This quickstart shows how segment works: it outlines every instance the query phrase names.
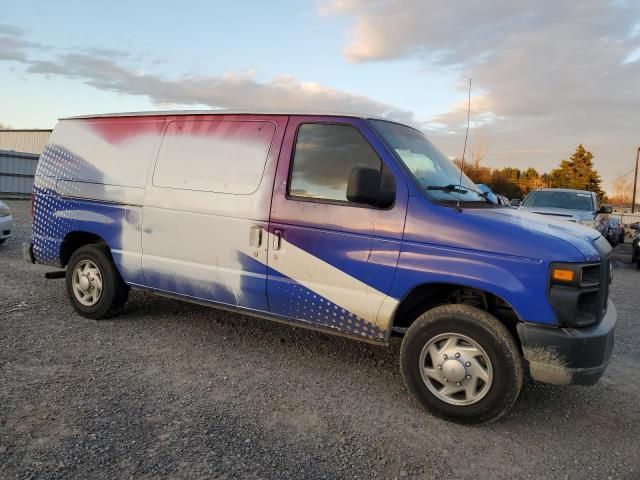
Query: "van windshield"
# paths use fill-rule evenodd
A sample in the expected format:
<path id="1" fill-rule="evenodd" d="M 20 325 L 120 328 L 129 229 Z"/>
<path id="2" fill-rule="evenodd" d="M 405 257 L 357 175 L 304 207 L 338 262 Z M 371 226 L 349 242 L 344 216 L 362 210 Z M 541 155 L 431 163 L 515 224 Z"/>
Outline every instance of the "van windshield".
<path id="1" fill-rule="evenodd" d="M 555 208 L 586 211 L 591 211 L 595 210 L 593 203 L 591 194 L 582 192 L 560 191 L 555 191 L 549 190 L 547 191 L 535 191 L 530 193 L 522 203 L 522 207 L 537 208 Z"/>
<path id="2" fill-rule="evenodd" d="M 487 200 L 481 193 L 474 191 L 478 188 L 464 173 L 461 180 L 459 168 L 431 144 L 424 134 L 410 127 L 387 121 L 370 119 L 370 123 L 396 156 L 406 167 L 424 191 L 426 195 L 435 200 L 446 202 L 474 202 L 487 205 Z"/>

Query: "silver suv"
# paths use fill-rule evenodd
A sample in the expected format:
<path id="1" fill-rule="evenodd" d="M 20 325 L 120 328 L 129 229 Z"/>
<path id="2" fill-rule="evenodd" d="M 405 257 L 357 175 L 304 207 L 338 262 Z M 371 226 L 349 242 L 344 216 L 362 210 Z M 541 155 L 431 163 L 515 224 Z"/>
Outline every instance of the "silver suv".
<path id="1" fill-rule="evenodd" d="M 596 229 L 604 236 L 608 227 L 606 214 L 610 214 L 612 210 L 610 206 L 600 206 L 596 194 L 590 191 L 558 188 L 545 188 L 530 192 L 521 203 L 516 200 L 515 204 L 522 210 L 540 214 L 553 216 L 560 219 L 564 219 L 586 225 Z"/>

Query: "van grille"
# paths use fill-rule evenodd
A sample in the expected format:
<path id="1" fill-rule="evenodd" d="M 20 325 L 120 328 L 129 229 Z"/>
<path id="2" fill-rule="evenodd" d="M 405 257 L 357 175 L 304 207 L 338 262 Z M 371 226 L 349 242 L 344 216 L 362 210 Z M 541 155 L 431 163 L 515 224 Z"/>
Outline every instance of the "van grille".
<path id="1" fill-rule="evenodd" d="M 600 321 L 604 316 L 606 314 L 610 289 L 610 285 L 612 278 L 612 264 L 611 257 L 612 253 L 611 248 L 606 240 L 602 236 L 594 241 L 594 246 L 600 255 L 601 259 L 599 271 L 599 282 L 600 286 L 598 300 L 596 306 L 598 313 L 598 321 Z"/>
<path id="2" fill-rule="evenodd" d="M 601 265 L 588 265 L 590 266 L 585 266 L 582 270 L 581 286 L 584 287 L 599 285 L 601 281 Z"/>

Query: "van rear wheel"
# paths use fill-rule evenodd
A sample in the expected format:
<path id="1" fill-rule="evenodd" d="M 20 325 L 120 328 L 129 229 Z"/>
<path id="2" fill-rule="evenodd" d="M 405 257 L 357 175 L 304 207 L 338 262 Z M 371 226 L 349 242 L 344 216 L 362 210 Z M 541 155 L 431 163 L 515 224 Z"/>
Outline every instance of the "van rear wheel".
<path id="1" fill-rule="evenodd" d="M 66 282 L 67 292 L 74 308 L 80 315 L 92 319 L 100 319 L 112 317 L 121 311 L 128 297 L 129 288 L 123 281 L 115 267 L 107 248 L 99 245 L 85 245 L 75 251 L 68 262 L 66 273 Z"/>
<path id="2" fill-rule="evenodd" d="M 486 311 L 467 305 L 454 304 L 437 307 L 427 311 L 417 318 L 407 331 L 402 343 L 400 356 L 403 377 L 409 390 L 424 408 L 436 416 L 462 424 L 480 424 L 492 422 L 505 414 L 514 404 L 522 387 L 524 373 L 521 355 L 513 337 L 504 325 Z"/>

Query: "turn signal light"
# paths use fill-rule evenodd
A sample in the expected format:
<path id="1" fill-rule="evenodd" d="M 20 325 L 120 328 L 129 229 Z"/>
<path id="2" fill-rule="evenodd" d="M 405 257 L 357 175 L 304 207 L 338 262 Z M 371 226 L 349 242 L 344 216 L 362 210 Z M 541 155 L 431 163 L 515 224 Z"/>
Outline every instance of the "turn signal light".
<path id="1" fill-rule="evenodd" d="M 575 272 L 572 270 L 559 268 L 555 268 L 552 272 L 552 278 L 555 280 L 565 282 L 573 282 L 575 277 Z"/>

